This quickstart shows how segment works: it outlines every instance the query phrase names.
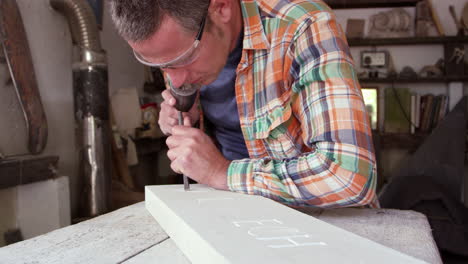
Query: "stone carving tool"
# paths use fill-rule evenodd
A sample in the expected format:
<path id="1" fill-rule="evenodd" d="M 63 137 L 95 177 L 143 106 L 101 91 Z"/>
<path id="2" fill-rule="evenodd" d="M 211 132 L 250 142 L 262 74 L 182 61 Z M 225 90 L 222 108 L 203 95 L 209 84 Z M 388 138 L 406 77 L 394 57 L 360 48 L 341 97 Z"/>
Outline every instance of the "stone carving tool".
<path id="1" fill-rule="evenodd" d="M 175 88 L 169 80 L 170 90 L 171 94 L 173 95 L 176 100 L 175 108 L 179 111 L 178 121 L 179 125 L 183 125 L 183 117 L 182 113 L 187 112 L 191 109 L 194 103 L 200 86 L 195 84 L 185 84 L 178 88 Z M 183 177 L 184 187 L 186 191 L 190 189 L 189 182 L 187 177 L 184 173 Z"/>

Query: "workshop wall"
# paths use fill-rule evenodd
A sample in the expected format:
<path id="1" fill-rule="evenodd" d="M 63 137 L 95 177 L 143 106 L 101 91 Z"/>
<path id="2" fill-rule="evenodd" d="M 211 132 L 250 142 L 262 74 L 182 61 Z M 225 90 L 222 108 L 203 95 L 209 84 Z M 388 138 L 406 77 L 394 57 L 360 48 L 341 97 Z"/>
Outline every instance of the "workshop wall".
<path id="1" fill-rule="evenodd" d="M 103 48 L 107 53 L 109 76 L 109 91 L 111 95 L 116 93 L 120 89 L 130 89 L 136 87 L 141 95 L 144 81 L 144 72 L 143 65 L 136 61 L 130 48 L 126 42 L 119 36 L 112 23 L 107 6 L 107 1 L 104 0 L 105 7 L 104 10 L 103 29 L 101 33 L 101 39 Z"/>
<path id="2" fill-rule="evenodd" d="M 72 214 L 76 213 L 79 194 L 78 185 L 78 168 L 75 144 L 72 87 L 72 47 L 71 38 L 67 22 L 63 16 L 51 8 L 48 0 L 17 0 L 24 22 L 29 41 L 39 87 L 49 126 L 49 140 L 43 155 L 56 155 L 60 157 L 59 166 L 59 175 L 69 176 Z M 127 44 L 118 36 L 113 27 L 107 12 L 105 10 L 103 27 L 101 38 L 103 47 L 106 51 L 109 65 L 109 89 L 112 95 L 117 89 L 137 87 L 140 91 L 143 83 L 143 67 L 136 62 Z M 4 85 L 0 82 L 0 152 L 10 156 L 27 153 L 26 141 L 26 129 L 20 107 L 14 91 L 11 85 Z M 403 66 L 409 65 L 417 69 L 429 64 L 434 64 L 438 58 L 442 57 L 443 51 L 441 46 L 378 47 L 387 49 L 392 53 L 397 71 L 401 70 Z M 17 201 L 17 192 L 12 189 L 0 192 L 0 230 L 15 225 L 15 205 Z M 447 35 L 455 35 L 456 30 L 448 10 L 449 5 L 455 5 L 459 17 L 465 0 L 450 0 L 448 1 L 433 1 Z M 335 11 L 339 21 L 345 30 L 347 18 L 366 18 L 384 9 L 344 9 Z M 423 88 L 424 93 L 445 94 L 449 88 L 444 84 L 412 84 L 408 86 L 412 91 L 419 91 Z M 387 166 L 393 166 L 407 154 L 403 151 L 390 154 Z M 359 66 L 359 52 L 366 48 L 353 48 L 352 52 Z M 6 68 L 0 64 L 0 80 L 5 74 Z M 409 13 L 414 14 L 414 8 L 408 8 Z"/>
<path id="3" fill-rule="evenodd" d="M 377 46 L 377 50 L 388 50 L 391 54 L 396 71 L 400 72 L 404 66 L 410 66 L 417 71 L 427 65 L 432 65 L 436 63 L 438 59 L 443 57 L 443 45 L 409 45 L 407 46 Z M 449 0 L 447 1 L 432 1 L 434 8 L 437 12 L 443 27 L 447 36 L 452 36 L 456 35 L 456 28 L 453 20 L 449 12 L 449 6 L 453 5 L 457 11 L 457 15 L 459 18 L 466 2 L 465 0 Z M 338 9 L 334 10 L 338 21 L 345 31 L 347 19 L 366 19 L 365 34 L 367 34 L 369 29 L 369 17 L 383 11 L 391 10 L 391 8 L 369 8 L 367 9 Z M 413 83 L 406 85 L 413 92 L 440 94 L 447 94 L 447 85 L 439 83 L 432 84 L 428 83 Z M 360 52 L 364 50 L 371 50 L 373 47 L 353 47 L 351 50 L 352 54 L 358 68 L 362 70 L 360 67 Z M 414 7 L 403 8 L 414 17 L 415 9 Z M 399 86 L 405 86 L 405 84 L 399 84 Z"/>
<path id="4" fill-rule="evenodd" d="M 48 1 L 17 0 L 29 42 L 37 80 L 48 122 L 48 143 L 42 155 L 56 155 L 60 157 L 59 174 L 69 176 L 72 182 L 75 178 L 74 173 L 77 169 L 75 160 L 73 111 L 71 61 L 71 45 L 70 34 L 63 18 L 49 7 Z M 2 107 L 8 107 L 1 110 L 0 123 L 0 142 L 1 150 L 4 155 L 18 155 L 27 154 L 27 136 L 25 123 L 18 100 L 11 84 L 2 87 L 0 99 Z M 1 221 L 5 229 L 16 227 L 16 217 L 18 202 L 18 192 L 16 187 L 11 189 L 2 190 L 2 205 L 0 209 L 2 213 Z"/>
<path id="5" fill-rule="evenodd" d="M 72 89 L 72 42 L 68 24 L 64 16 L 51 8 L 48 0 L 17 0 L 26 30 L 35 69 L 38 84 L 48 122 L 48 143 L 42 155 L 56 155 L 60 157 L 58 171 L 59 176 L 69 176 L 72 215 L 76 214 L 78 197 L 78 159 L 75 144 L 75 130 Z M 103 49 L 107 52 L 109 77 L 109 90 L 111 94 L 121 88 L 143 87 L 143 68 L 134 58 L 128 46 L 116 33 L 111 23 L 110 18 L 105 7 L 103 26 L 101 37 Z M 0 152 L 7 156 L 27 154 L 27 135 L 24 120 L 20 106 L 12 85 L 0 83 L 0 132 Z M 17 197 L 15 189 L 7 191 L 3 191 L 0 198 L 1 202 L 0 207 L 2 217 L 0 217 L 0 226 L 7 226 L 14 222 L 15 207 Z M 7 73 L 5 65 L 0 65 L 0 81 L 5 79 Z"/>
<path id="6" fill-rule="evenodd" d="M 61 155 L 61 174 L 67 174 L 75 169 L 70 155 L 65 155 L 73 152 L 70 142 L 73 131 L 73 110 L 71 75 L 70 67 L 71 63 L 71 43 L 68 29 L 61 16 L 50 8 L 47 1 L 18 0 L 18 3 L 29 42 L 37 80 L 48 121 L 49 129 L 49 141 L 43 154 Z M 27 154 L 26 142 L 27 144 L 26 129 L 18 100 L 11 84 L 8 84 L 2 92 L 2 98 L 8 107 L 7 112 L 0 118 L 11 118 L 6 122 L 0 122 L 2 142 L 1 140 L 2 152 L 6 155 L 14 155 Z"/>

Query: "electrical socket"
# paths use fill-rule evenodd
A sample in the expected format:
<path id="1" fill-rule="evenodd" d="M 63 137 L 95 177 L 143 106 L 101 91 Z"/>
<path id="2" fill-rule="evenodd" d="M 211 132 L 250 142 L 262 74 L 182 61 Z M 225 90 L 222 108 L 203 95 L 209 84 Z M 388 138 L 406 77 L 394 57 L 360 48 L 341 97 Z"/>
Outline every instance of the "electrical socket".
<path id="1" fill-rule="evenodd" d="M 361 54 L 361 67 L 366 68 L 375 67 L 379 67 L 383 68 L 388 66 L 388 62 L 389 54 L 387 51 L 362 51 Z"/>

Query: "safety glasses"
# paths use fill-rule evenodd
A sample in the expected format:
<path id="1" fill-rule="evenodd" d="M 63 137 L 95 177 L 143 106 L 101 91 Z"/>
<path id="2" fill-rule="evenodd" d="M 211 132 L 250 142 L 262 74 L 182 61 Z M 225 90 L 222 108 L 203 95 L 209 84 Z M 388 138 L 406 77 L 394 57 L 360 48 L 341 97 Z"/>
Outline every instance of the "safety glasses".
<path id="1" fill-rule="evenodd" d="M 135 58 L 141 63 L 148 66 L 153 67 L 162 68 L 160 69 L 169 68 L 176 68 L 185 66 L 192 63 L 197 59 L 199 55 L 199 51 L 201 47 L 201 40 L 203 35 L 206 19 L 206 14 L 202 20 L 200 24 L 200 28 L 198 32 L 194 42 L 191 47 L 180 55 L 173 59 L 167 62 L 160 63 L 156 63 L 150 62 L 144 58 L 134 50 L 133 51 Z"/>

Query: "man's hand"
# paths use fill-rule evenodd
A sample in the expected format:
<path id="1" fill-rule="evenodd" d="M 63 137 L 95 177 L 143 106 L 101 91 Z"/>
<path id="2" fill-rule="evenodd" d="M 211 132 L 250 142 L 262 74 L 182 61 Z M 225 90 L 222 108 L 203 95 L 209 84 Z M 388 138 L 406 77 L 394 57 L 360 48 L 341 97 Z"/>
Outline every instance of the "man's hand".
<path id="1" fill-rule="evenodd" d="M 171 168 L 175 171 L 183 174 L 198 182 L 212 187 L 218 189 L 227 190 L 227 170 L 231 161 L 225 159 L 208 136 L 199 129 L 190 127 L 190 122 L 188 118 L 184 118 L 184 126 L 173 126 L 170 137 L 167 138 L 166 142 L 169 148 L 168 156 L 171 161 Z"/>
<path id="2" fill-rule="evenodd" d="M 178 110 L 174 107 L 176 103 L 176 99 L 172 95 L 168 89 L 167 89 L 161 93 L 164 100 L 161 104 L 161 110 L 160 110 L 158 123 L 161 130 L 165 135 L 170 135 L 173 127 L 178 124 Z M 198 103 L 198 97 L 191 109 L 188 113 L 183 113 L 184 119 L 188 117 L 190 121 L 190 127 L 197 122 L 199 118 Z"/>

